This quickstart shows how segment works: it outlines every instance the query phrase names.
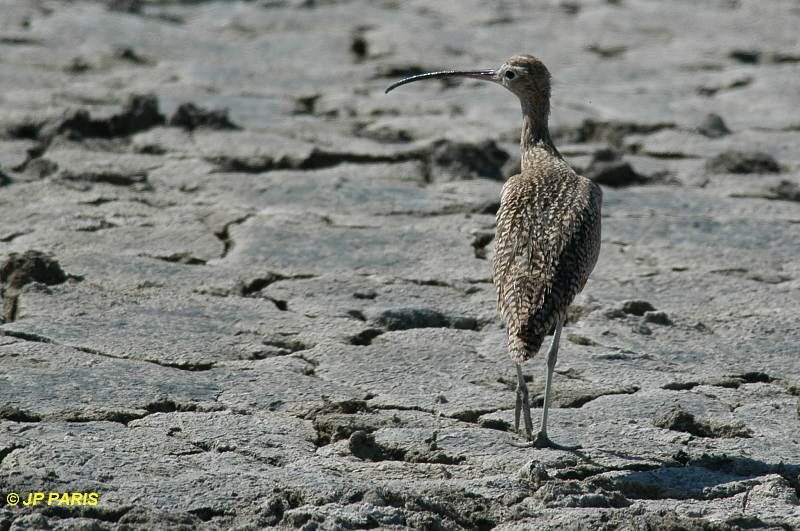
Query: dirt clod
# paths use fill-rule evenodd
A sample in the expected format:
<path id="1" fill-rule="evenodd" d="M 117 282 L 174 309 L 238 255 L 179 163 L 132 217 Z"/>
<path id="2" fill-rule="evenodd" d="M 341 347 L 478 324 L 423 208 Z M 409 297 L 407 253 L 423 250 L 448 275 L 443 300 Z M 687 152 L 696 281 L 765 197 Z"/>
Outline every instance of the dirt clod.
<path id="1" fill-rule="evenodd" d="M 169 125 L 186 129 L 191 130 L 199 128 L 204 128 L 222 130 L 234 130 L 240 128 L 230 120 L 226 109 L 207 110 L 192 103 L 184 103 L 179 106 L 175 112 L 170 118 Z"/>
<path id="2" fill-rule="evenodd" d="M 760 152 L 752 152 L 726 151 L 716 156 L 709 160 L 706 166 L 711 173 L 723 173 L 746 174 L 758 173 L 762 174 L 769 173 L 777 173 L 782 170 L 776 160 L 771 155 Z"/>

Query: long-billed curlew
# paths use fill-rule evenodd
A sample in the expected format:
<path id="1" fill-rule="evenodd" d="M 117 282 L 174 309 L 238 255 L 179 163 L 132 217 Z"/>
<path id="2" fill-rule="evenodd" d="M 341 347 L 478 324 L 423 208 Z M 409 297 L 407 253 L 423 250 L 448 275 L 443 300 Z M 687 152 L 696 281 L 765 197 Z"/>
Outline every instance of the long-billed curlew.
<path id="1" fill-rule="evenodd" d="M 554 145 L 548 130 L 548 119 L 550 108 L 550 73 L 541 61 L 530 55 L 512 56 L 497 70 L 455 71 L 440 71 L 409 77 L 391 85 L 386 92 L 406 83 L 427 79 L 459 76 L 494 82 L 511 91 L 521 102 L 523 118 L 521 137 L 521 173 L 510 178 L 503 187 L 500 207 L 497 214 L 493 278 L 497 293 L 498 308 L 506 323 L 509 353 L 515 365 L 517 375 L 515 430 L 519 431 L 520 415 L 523 419 L 526 439 L 532 440 L 532 425 L 527 386 L 522 373 L 522 363 L 537 353 L 546 335 L 553 330 L 553 338 L 548 354 L 544 404 L 540 430 L 530 446 L 564 448 L 550 441 L 546 428 L 561 329 L 570 303 L 583 288 L 597 260 L 600 248 L 602 191 L 596 184 L 574 172 Z"/>

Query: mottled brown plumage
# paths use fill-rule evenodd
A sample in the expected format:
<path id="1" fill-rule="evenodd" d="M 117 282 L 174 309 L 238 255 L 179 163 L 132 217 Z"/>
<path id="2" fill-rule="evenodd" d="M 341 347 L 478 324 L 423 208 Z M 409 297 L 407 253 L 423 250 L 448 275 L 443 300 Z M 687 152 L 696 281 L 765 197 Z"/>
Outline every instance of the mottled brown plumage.
<path id="1" fill-rule="evenodd" d="M 518 363 L 535 356 L 545 337 L 554 327 L 557 321 L 563 324 L 569 304 L 583 288 L 597 260 L 600 246 L 600 216 L 602 192 L 593 182 L 575 173 L 563 159 L 550 138 L 548 127 L 550 88 L 550 75 L 545 66 L 535 56 L 512 56 L 499 71 L 508 88 L 520 98 L 523 112 L 523 126 L 521 136 L 522 171 L 508 180 L 504 186 L 497 220 L 493 277 L 497 292 L 498 308 L 506 321 L 510 356 Z M 513 79 L 507 80 L 507 71 L 515 73 Z"/>
<path id="2" fill-rule="evenodd" d="M 405 79 L 389 87 L 388 91 L 408 82 L 431 78 L 463 76 L 495 82 L 518 96 L 522 106 L 523 122 L 521 137 L 521 173 L 512 177 L 505 183 L 497 216 L 493 278 L 496 287 L 498 308 L 506 323 L 509 353 L 516 366 L 518 379 L 515 424 L 518 430 L 522 413 L 527 439 L 532 433 L 527 387 L 521 369 L 521 363 L 537 354 L 546 335 L 553 329 L 554 335 L 547 361 L 548 368 L 541 428 L 533 445 L 558 447 L 547 438 L 546 425 L 552 385 L 552 376 L 556 361 L 561 328 L 571 301 L 583 288 L 597 260 L 600 247 L 602 191 L 593 182 L 575 173 L 565 161 L 553 143 L 548 128 L 550 105 L 550 74 L 542 62 L 529 54 L 510 57 L 498 70 L 436 72 Z"/>
<path id="3" fill-rule="evenodd" d="M 509 352 L 515 362 L 520 363 L 534 356 L 538 351 L 545 337 L 554 327 L 556 320 L 564 322 L 568 306 L 584 286 L 596 262 L 599 250 L 601 193 L 594 183 L 576 174 L 563 160 L 553 156 L 543 148 L 534 148 L 522 173 L 509 179 L 504 187 L 497 223 L 493 276 L 497 292 L 497 305 L 507 324 Z"/>

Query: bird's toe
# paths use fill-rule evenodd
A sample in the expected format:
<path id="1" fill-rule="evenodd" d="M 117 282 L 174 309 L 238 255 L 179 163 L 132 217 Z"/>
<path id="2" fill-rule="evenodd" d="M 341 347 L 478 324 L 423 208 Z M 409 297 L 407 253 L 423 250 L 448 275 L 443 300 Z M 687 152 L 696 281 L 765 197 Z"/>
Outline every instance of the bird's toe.
<path id="1" fill-rule="evenodd" d="M 582 447 L 579 445 L 572 446 L 566 445 L 561 445 L 554 442 L 550 440 L 548 436 L 544 432 L 539 432 L 534 439 L 530 443 L 532 447 L 541 448 L 548 448 L 560 450 L 567 450 L 567 451 L 580 449 Z"/>

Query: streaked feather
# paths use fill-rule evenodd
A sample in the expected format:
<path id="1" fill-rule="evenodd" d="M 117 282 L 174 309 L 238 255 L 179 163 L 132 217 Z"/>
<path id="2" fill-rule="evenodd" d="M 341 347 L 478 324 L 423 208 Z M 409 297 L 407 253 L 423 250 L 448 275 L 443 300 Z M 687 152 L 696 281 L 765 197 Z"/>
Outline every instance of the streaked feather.
<path id="1" fill-rule="evenodd" d="M 563 321 L 570 303 L 584 286 L 596 262 L 600 246 L 600 223 L 602 192 L 599 187 L 587 179 L 576 174 L 563 159 L 542 148 L 535 148 L 528 155 L 528 163 L 522 173 L 509 179 L 503 189 L 500 208 L 497 214 L 495 253 L 493 261 L 493 277 L 497 292 L 498 307 L 506 322 L 511 356 L 517 361 L 522 361 L 535 355 L 558 316 Z"/>

